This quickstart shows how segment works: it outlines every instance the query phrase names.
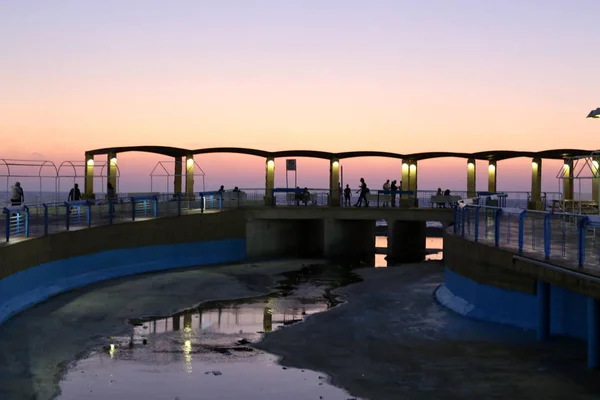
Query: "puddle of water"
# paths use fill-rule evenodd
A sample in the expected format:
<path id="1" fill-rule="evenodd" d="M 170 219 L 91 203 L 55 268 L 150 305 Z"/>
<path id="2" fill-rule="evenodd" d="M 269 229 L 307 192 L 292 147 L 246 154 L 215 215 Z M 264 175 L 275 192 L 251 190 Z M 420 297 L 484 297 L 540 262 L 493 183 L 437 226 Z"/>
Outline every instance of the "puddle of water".
<path id="1" fill-rule="evenodd" d="M 111 338 L 111 343 L 78 362 L 69 370 L 61 383 L 61 400 L 82 399 L 177 399 L 182 400 L 203 398 L 210 399 L 276 399 L 289 398 L 340 399 L 345 400 L 353 398 L 345 391 L 329 384 L 325 375 L 311 371 L 280 367 L 274 355 L 253 349 L 252 343 L 259 341 L 263 334 L 301 321 L 313 314 L 326 311 L 340 301 L 331 294 L 331 289 L 360 280 L 348 267 L 313 265 L 296 272 L 284 274 L 285 278 L 279 286 L 277 295 L 250 299 L 203 303 L 199 308 L 187 310 L 169 317 L 131 319 L 131 333 L 128 337 Z"/>

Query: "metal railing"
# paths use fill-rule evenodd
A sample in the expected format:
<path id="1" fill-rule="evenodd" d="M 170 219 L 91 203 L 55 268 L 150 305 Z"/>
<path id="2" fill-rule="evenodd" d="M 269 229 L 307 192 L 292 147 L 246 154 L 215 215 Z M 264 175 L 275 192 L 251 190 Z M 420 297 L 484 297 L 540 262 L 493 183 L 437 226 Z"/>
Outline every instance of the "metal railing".
<path id="1" fill-rule="evenodd" d="M 557 261 L 568 266 L 587 267 L 600 267 L 600 217 L 566 213 L 558 213 L 498 207 L 475 205 L 468 205 L 464 207 L 454 207 L 454 223 L 451 232 L 471 240 L 540 258 Z"/>
<path id="2" fill-rule="evenodd" d="M 7 243 L 14 239 L 44 236 L 64 231 L 162 217 L 218 211 L 228 209 L 248 207 L 264 205 L 264 189 L 240 189 L 239 191 L 205 192 L 190 194 L 161 194 L 149 196 L 120 196 L 113 198 L 99 198 L 95 200 L 88 200 L 61 202 L 5 207 L 1 215 L 3 219 L 0 224 L 0 233 Z"/>

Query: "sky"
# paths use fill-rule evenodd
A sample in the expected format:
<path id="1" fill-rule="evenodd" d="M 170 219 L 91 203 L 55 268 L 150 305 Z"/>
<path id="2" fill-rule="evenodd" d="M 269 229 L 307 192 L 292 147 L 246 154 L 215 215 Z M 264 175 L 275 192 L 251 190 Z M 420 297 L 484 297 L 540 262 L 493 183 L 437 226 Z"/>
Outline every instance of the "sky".
<path id="1" fill-rule="evenodd" d="M 537 151 L 558 148 L 597 149 L 600 121 L 584 119 L 590 110 L 600 106 L 600 53 L 598 49 L 600 2 L 596 0 L 270 0 L 168 0 L 63 0 L 59 1 L 3 0 L 0 4 L 0 158 L 50 160 L 58 167 L 65 161 L 82 162 L 85 150 L 130 145 L 164 145 L 191 149 L 228 146 L 277 150 L 300 149 L 332 151 L 373 150 L 397 152 L 515 150 Z M 207 187 L 264 187 L 264 159 L 221 153 L 197 157 Z M 170 171 L 173 161 L 163 156 L 126 152 L 119 155 L 120 191 L 167 190 L 173 179 L 151 172 L 160 160 Z M 440 186 L 463 190 L 466 185 L 466 160 L 446 158 L 419 163 L 419 189 L 434 189 Z M 400 159 L 360 158 L 342 161 L 345 182 L 355 185 L 362 175 L 372 187 L 379 187 L 385 179 L 400 179 Z M 518 159 L 498 164 L 499 190 L 529 190 L 531 177 L 531 159 Z M 328 187 L 328 161 L 298 158 L 298 182 L 301 186 Z M 557 190 L 560 161 L 544 163 L 544 190 Z M 0 190 L 18 175 L 38 175 L 38 167 L 11 167 L 11 177 L 0 164 Z M 61 168 L 59 183 L 68 187 L 83 174 L 83 169 Z M 478 163 L 478 188 L 486 189 L 486 163 Z M 285 186 L 284 160 L 277 160 L 276 184 Z M 33 188 L 39 184 L 38 178 L 19 178 Z M 44 167 L 45 175 L 57 174 L 50 168 Z"/>

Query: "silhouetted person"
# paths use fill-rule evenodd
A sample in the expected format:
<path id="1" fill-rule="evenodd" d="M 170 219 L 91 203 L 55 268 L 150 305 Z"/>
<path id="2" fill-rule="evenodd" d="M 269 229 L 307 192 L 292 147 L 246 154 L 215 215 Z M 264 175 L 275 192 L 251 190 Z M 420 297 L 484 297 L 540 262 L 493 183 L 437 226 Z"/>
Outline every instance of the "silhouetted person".
<path id="1" fill-rule="evenodd" d="M 309 201 L 310 201 L 310 193 L 306 187 L 305 187 L 302 193 L 302 202 L 303 202 L 305 206 L 307 206 Z"/>
<path id="2" fill-rule="evenodd" d="M 444 196 L 450 196 L 451 194 L 450 190 L 448 189 L 447 188 L 444 192 Z"/>
<path id="3" fill-rule="evenodd" d="M 294 198 L 296 202 L 296 205 L 299 206 L 303 198 L 303 191 L 297 186 L 295 190 L 295 193 Z"/>
<path id="4" fill-rule="evenodd" d="M 107 190 L 106 197 L 109 199 L 114 199 L 116 196 L 116 191 L 113 185 L 109 182 L 107 184 Z"/>
<path id="5" fill-rule="evenodd" d="M 390 180 L 388 179 L 383 185 L 382 187 L 384 191 L 389 191 L 390 189 Z M 384 193 L 383 196 L 383 207 L 385 207 L 389 205 L 387 200 L 389 195 L 386 193 Z"/>
<path id="6" fill-rule="evenodd" d="M 366 196 L 369 191 L 369 190 L 365 181 L 364 178 L 360 178 L 360 183 L 359 190 L 356 192 L 359 193 L 359 197 L 357 202 L 354 207 L 361 207 L 364 200 L 365 206 L 367 208 L 369 204 L 367 200 Z"/>
<path id="7" fill-rule="evenodd" d="M 221 185 L 219 190 L 218 191 L 221 195 L 225 192 L 224 185 Z"/>
<path id="8" fill-rule="evenodd" d="M 394 207 L 396 206 L 396 195 L 395 191 L 398 189 L 396 180 L 393 180 L 390 185 L 390 190 L 392 191 L 391 196 L 391 206 Z"/>
<path id="9" fill-rule="evenodd" d="M 240 192 L 240 190 L 236 185 L 233 190 L 233 192 Z"/>
<path id="10" fill-rule="evenodd" d="M 73 188 L 70 191 L 68 195 L 68 201 L 78 201 L 82 199 L 81 193 L 79 187 L 77 183 L 75 183 Z"/>
<path id="11" fill-rule="evenodd" d="M 115 210 L 114 209 L 114 202 L 116 199 L 116 191 L 112 184 L 108 181 L 107 186 L 106 198 L 109 202 L 109 212 L 110 214 L 114 214 Z"/>
<path id="12" fill-rule="evenodd" d="M 16 182 L 14 186 L 12 187 L 11 200 L 11 205 L 14 206 L 18 206 L 24 203 L 24 193 L 22 188 L 20 182 Z"/>
<path id="13" fill-rule="evenodd" d="M 351 206 L 351 190 L 348 184 L 347 184 L 345 189 L 344 190 L 344 206 Z"/>

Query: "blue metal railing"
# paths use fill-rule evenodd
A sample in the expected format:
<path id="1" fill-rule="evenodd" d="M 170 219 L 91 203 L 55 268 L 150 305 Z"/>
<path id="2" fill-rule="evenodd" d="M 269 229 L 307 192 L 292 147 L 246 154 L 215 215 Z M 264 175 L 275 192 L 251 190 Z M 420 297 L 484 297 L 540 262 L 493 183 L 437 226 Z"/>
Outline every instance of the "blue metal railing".
<path id="1" fill-rule="evenodd" d="M 29 224 L 30 214 L 28 206 L 12 206 L 10 207 L 4 207 L 3 212 L 5 216 L 5 237 L 7 243 L 11 237 L 29 237 Z"/>
<path id="2" fill-rule="evenodd" d="M 158 196 L 139 196 L 137 197 L 130 197 L 131 209 L 131 220 L 135 221 L 137 217 L 154 217 L 154 218 L 158 217 Z"/>
<path id="3" fill-rule="evenodd" d="M 559 213 L 525 210 L 479 205 L 468 205 L 464 207 L 454 207 L 454 224 L 450 233 L 462 236 L 476 242 L 488 243 L 497 247 L 512 249 L 517 253 L 524 253 L 541 257 L 547 260 L 558 260 L 581 267 L 588 265 L 600 265 L 600 234 L 596 233 L 596 229 L 600 230 L 600 217 L 575 214 Z"/>
<path id="4" fill-rule="evenodd" d="M 68 230 L 73 226 L 84 226 L 91 227 L 91 217 L 92 219 L 91 207 L 92 205 L 90 201 L 86 200 L 82 200 L 80 201 L 68 201 L 64 203 L 65 208 L 66 230 Z M 45 230 L 47 229 L 45 226 Z"/>

